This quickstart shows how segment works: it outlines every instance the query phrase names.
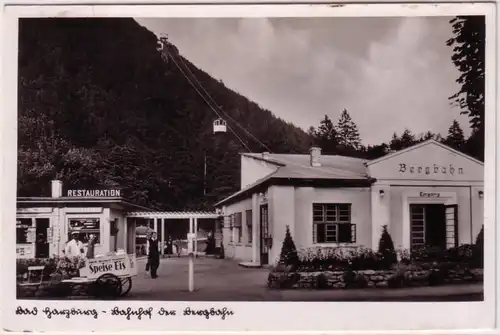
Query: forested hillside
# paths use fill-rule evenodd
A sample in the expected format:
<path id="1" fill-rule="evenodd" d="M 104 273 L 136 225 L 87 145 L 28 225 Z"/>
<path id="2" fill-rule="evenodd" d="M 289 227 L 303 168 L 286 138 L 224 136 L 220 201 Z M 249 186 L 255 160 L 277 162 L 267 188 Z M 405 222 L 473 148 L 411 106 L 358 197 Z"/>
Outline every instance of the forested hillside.
<path id="1" fill-rule="evenodd" d="M 216 116 L 172 62 L 165 62 L 160 55 L 156 36 L 131 19 L 21 19 L 19 29 L 19 126 L 18 196 L 50 195 L 50 179 L 59 178 L 69 188 L 122 188 L 125 194 L 135 202 L 164 210 L 209 208 L 214 201 L 237 190 L 239 186 L 239 152 L 246 151 L 245 147 L 231 132 L 213 135 L 212 123 Z M 285 153 L 305 153 L 310 145 L 310 137 L 300 129 L 279 119 L 246 98 L 230 90 L 183 58 L 184 62 L 224 111 L 274 152 Z M 234 129 L 252 151 L 263 151 L 262 146 L 228 120 L 229 126 Z"/>

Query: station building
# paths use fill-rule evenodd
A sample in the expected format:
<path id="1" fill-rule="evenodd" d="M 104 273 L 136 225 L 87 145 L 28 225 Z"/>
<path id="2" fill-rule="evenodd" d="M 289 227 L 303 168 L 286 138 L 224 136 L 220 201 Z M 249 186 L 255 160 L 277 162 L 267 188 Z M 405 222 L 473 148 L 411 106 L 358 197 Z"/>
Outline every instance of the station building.
<path id="1" fill-rule="evenodd" d="M 251 265 L 258 266 L 278 261 L 287 225 L 298 249 L 317 247 L 365 247 L 377 250 L 383 226 L 387 226 L 396 247 L 411 250 L 424 245 L 447 248 L 474 242 L 482 226 L 484 217 L 483 198 L 484 168 L 483 163 L 434 140 L 429 140 L 406 149 L 372 160 L 321 154 L 321 148 L 312 147 L 309 155 L 281 154 L 241 154 L 241 190 L 216 204 L 217 209 L 224 213 L 223 236 L 225 255 Z"/>

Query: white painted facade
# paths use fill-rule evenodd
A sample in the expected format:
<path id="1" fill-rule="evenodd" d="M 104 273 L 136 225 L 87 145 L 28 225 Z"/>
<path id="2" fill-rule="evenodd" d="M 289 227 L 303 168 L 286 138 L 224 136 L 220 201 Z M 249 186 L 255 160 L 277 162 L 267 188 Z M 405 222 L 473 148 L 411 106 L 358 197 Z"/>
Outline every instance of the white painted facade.
<path id="1" fill-rule="evenodd" d="M 252 209 L 252 240 L 248 240 L 249 231 L 246 227 L 246 215 L 243 214 L 243 234 L 241 243 L 234 239 L 238 229 L 232 228 L 227 218 L 224 230 L 224 243 L 226 256 L 254 264 L 267 263 L 261 260 L 261 244 L 264 243 L 261 237 L 259 212 L 261 205 L 267 204 L 268 212 L 268 235 L 272 237 L 272 246 L 268 251 L 268 263 L 273 263 L 278 260 L 285 234 L 285 227 L 288 225 L 297 248 L 344 246 L 361 246 L 377 249 L 383 225 L 387 226 L 396 247 L 409 249 L 411 245 L 410 205 L 431 204 L 456 205 L 457 228 L 458 244 L 473 243 L 482 226 L 484 218 L 483 197 L 484 168 L 482 163 L 435 141 L 429 141 L 366 163 L 367 175 L 374 179 L 370 187 L 303 187 L 298 184 L 281 185 L 267 184 L 264 188 L 254 187 L 258 180 L 264 178 L 278 169 L 279 165 L 246 156 L 242 156 L 242 188 L 254 184 L 242 197 L 222 202 L 221 209 L 226 217 Z M 350 204 L 351 223 L 355 225 L 356 234 L 354 243 L 313 243 L 313 203 Z M 279 161 L 279 154 L 272 158 Z"/>

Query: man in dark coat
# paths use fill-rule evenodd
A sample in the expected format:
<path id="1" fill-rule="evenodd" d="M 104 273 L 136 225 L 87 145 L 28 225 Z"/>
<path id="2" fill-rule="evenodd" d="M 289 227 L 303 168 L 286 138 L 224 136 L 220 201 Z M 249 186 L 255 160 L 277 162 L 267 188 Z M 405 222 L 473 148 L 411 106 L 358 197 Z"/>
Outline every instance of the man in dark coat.
<path id="1" fill-rule="evenodd" d="M 151 275 L 152 278 L 157 278 L 157 270 L 159 266 L 160 262 L 160 257 L 158 241 L 156 232 L 152 232 L 150 239 L 148 239 L 147 247 L 148 257 L 148 262 Z"/>

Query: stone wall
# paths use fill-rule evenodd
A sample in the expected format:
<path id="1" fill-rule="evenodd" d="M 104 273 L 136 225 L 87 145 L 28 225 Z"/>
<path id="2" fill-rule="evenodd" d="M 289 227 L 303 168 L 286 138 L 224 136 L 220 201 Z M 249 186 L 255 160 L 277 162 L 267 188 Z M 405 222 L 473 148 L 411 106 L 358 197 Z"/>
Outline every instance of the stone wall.
<path id="1" fill-rule="evenodd" d="M 449 270 L 444 273 L 439 273 L 439 270 L 434 269 L 424 270 L 420 269 L 415 271 L 387 270 L 368 270 L 347 272 L 347 271 L 296 272 L 270 272 L 268 279 L 268 287 L 273 288 L 285 288 L 289 289 L 300 288 L 329 289 L 360 288 L 379 288 L 409 286 L 424 286 L 433 285 L 433 277 L 435 284 L 471 282 L 479 282 L 483 280 L 483 269 L 463 270 Z"/>

